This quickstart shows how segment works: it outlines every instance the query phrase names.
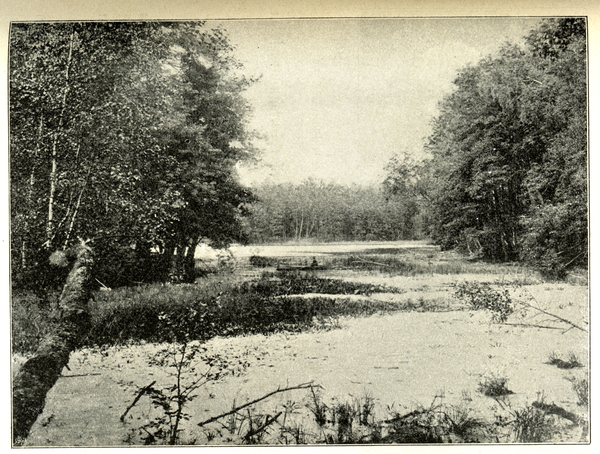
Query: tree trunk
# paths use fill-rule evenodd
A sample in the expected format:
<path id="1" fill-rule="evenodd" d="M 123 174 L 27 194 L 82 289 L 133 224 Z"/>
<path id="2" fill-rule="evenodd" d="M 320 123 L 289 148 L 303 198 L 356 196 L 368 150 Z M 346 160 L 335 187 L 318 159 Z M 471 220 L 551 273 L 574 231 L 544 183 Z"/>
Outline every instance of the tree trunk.
<path id="1" fill-rule="evenodd" d="M 181 241 L 174 249 L 170 260 L 169 271 L 169 283 L 173 284 L 177 284 L 185 282 L 186 280 L 185 266 L 187 247 L 184 241 Z"/>
<path id="2" fill-rule="evenodd" d="M 304 212 L 302 208 L 300 215 L 300 224 L 296 232 L 296 241 L 299 241 L 301 238 L 304 222 Z"/>
<path id="3" fill-rule="evenodd" d="M 195 271 L 195 252 L 198 245 L 198 241 L 190 240 L 187 252 L 185 258 L 184 264 L 185 282 L 192 283 L 195 281 L 196 274 Z"/>
<path id="4" fill-rule="evenodd" d="M 48 218 L 46 228 L 46 237 L 47 235 L 46 245 L 47 249 L 51 250 L 55 232 L 54 208 L 56 195 L 58 171 L 58 144 L 59 136 L 62 132 L 67 99 L 70 88 L 70 70 L 72 59 L 75 32 L 73 30 L 70 37 L 69 50 L 66 64 L 65 75 L 65 86 L 61 102 L 61 110 L 59 116 L 58 128 L 55 132 L 53 138 L 51 160 L 51 168 L 49 177 L 50 185 L 48 203 Z"/>
<path id="5" fill-rule="evenodd" d="M 29 180 L 29 185 L 27 199 L 27 212 L 28 216 L 35 212 L 34 201 L 35 185 L 36 181 L 35 174 L 37 167 L 38 157 L 40 153 L 43 136 L 43 123 L 44 119 L 43 114 L 40 117 L 36 144 L 32 158 L 32 167 Z M 30 247 L 29 242 L 29 238 L 26 236 L 22 243 L 22 270 L 24 271 L 28 269 L 30 264 L 29 257 L 29 251 Z M 24 230 L 29 234 L 30 228 L 28 217 L 26 217 Z"/>
<path id="6" fill-rule="evenodd" d="M 81 190 L 79 194 L 73 214 L 71 220 L 67 233 L 67 235 L 64 244 L 65 249 L 68 246 L 73 229 L 76 221 L 77 215 L 81 205 L 82 196 L 85 191 L 87 183 L 87 176 L 86 179 L 86 184 Z M 90 172 L 88 170 L 88 178 Z"/>
<path id="7" fill-rule="evenodd" d="M 28 436 L 30 429 L 43 409 L 47 392 L 54 386 L 64 367 L 68 364 L 70 353 L 78 344 L 83 336 L 89 328 L 90 323 L 87 303 L 91 295 L 91 283 L 92 277 L 91 270 L 94 261 L 92 251 L 83 241 L 76 251 L 76 260 L 68 276 L 59 301 L 60 318 L 54 330 L 45 337 L 32 358 L 23 365 L 13 382 L 13 443 L 23 440 Z"/>
<path id="8" fill-rule="evenodd" d="M 174 248 L 173 247 L 173 251 L 171 255 L 170 260 L 168 276 L 168 282 L 172 284 L 176 284 L 181 282 L 180 269 L 181 269 L 180 265 L 181 259 L 180 261 L 181 253 L 181 248 L 182 247 L 178 246 Z"/>

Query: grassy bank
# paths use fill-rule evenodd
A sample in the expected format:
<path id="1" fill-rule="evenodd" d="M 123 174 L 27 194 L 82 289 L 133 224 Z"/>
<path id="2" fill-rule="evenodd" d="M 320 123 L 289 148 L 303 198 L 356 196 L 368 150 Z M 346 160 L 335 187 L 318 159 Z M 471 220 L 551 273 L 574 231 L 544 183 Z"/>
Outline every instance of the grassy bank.
<path id="1" fill-rule="evenodd" d="M 375 292 L 398 292 L 397 289 L 380 286 L 345 282 L 296 273 L 278 277 L 265 273 L 259 280 L 239 283 L 233 280 L 206 279 L 192 285 L 149 285 L 119 288 L 109 292 L 98 291 L 90 303 L 92 326 L 83 345 L 112 345 L 135 341 L 162 342 L 179 341 L 184 339 L 206 340 L 218 335 L 222 336 L 255 333 L 266 333 L 284 330 L 297 331 L 321 325 L 329 318 L 347 315 L 359 316 L 404 309 L 400 304 L 367 301 L 363 299 L 345 299 L 343 303 L 327 297 L 296 298 L 289 295 L 317 294 L 350 295 L 368 295 Z M 17 293 L 13 295 L 12 340 L 14 353 L 28 353 L 34 350 L 43 336 L 50 331 L 55 319 L 55 303 L 44 304 L 32 294 Z"/>

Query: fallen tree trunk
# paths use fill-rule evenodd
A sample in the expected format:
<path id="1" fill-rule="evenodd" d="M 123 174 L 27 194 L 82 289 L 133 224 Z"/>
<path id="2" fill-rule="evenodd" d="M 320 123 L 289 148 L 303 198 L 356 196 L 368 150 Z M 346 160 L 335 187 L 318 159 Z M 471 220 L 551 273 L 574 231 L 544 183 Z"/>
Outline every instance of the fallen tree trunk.
<path id="1" fill-rule="evenodd" d="M 76 260 L 68 276 L 59 301 L 59 317 L 55 327 L 41 342 L 33 357 L 22 366 L 13 382 L 12 410 L 13 434 L 13 443 L 18 443 L 27 437 L 32 426 L 44 408 L 46 395 L 56 382 L 64 367 L 68 364 L 71 351 L 76 348 L 82 337 L 89 330 L 90 322 L 88 310 L 88 304 L 91 294 L 91 270 L 94 261 L 91 248 L 83 240 L 75 250 Z"/>

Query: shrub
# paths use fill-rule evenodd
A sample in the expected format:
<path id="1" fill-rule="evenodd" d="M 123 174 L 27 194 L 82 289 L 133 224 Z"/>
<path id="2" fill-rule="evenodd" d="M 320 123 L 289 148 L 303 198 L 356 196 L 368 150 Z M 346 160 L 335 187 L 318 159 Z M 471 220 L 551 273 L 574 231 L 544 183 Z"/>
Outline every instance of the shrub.
<path id="1" fill-rule="evenodd" d="M 577 395 L 578 399 L 578 405 L 583 405 L 587 406 L 589 402 L 589 386 L 587 377 L 579 378 L 572 376 L 567 378 L 571 383 L 573 389 Z"/>
<path id="2" fill-rule="evenodd" d="M 512 425 L 515 435 L 515 441 L 523 443 L 538 443 L 548 441 L 552 435 L 552 424 L 548 419 L 545 412 L 533 406 L 529 406 L 520 410 L 516 410 L 512 412 L 514 419 Z"/>
<path id="3" fill-rule="evenodd" d="M 552 352 L 549 357 L 547 364 L 554 365 L 561 369 L 570 369 L 582 367 L 582 365 L 579 359 L 575 353 L 571 352 L 566 360 L 565 360 L 560 357 L 554 352 Z"/>
<path id="4" fill-rule="evenodd" d="M 210 286 L 180 285 L 148 285 L 136 287 L 121 288 L 110 292 L 99 292 L 90 306 L 92 317 L 92 327 L 87 336 L 87 343 L 94 345 L 111 344 L 142 340 L 159 342 L 177 340 L 171 338 L 172 332 L 167 324 L 169 320 L 186 319 L 191 331 L 196 339 L 206 339 L 212 335 L 205 319 L 214 309 L 214 300 L 218 293 L 218 287 Z"/>
<path id="5" fill-rule="evenodd" d="M 587 250 L 588 246 L 587 207 L 584 198 L 582 204 L 579 200 L 572 202 L 545 205 L 534 209 L 522 222 L 525 234 L 522 239 L 521 259 L 530 264 L 539 268 L 546 276 L 556 279 L 564 278 L 569 267 L 576 266 L 586 267 L 588 258 Z"/>
<path id="6" fill-rule="evenodd" d="M 198 389 L 211 382 L 215 382 L 228 375 L 239 373 L 249 366 L 245 360 L 238 358 L 226 358 L 218 354 L 209 354 L 206 348 L 197 342 L 189 342 L 185 340 L 181 343 L 173 343 L 152 355 L 149 359 L 149 364 L 163 367 L 173 379 L 173 384 L 161 388 L 150 385 L 140 391 L 149 395 L 155 411 L 150 411 L 144 425 L 131 431 L 128 438 L 129 443 L 134 443 L 139 439 L 145 444 L 165 444 L 174 445 L 180 443 L 181 424 L 192 417 L 187 411 L 188 404 L 198 396 Z M 169 321 L 170 328 L 176 331 L 177 336 L 186 331 L 187 326 L 176 321 Z M 122 422 L 127 412 L 121 418 Z M 184 334 L 182 338 L 189 337 Z M 167 321 L 169 316 L 164 316 Z"/>
<path id="7" fill-rule="evenodd" d="M 499 397 L 511 394 L 514 392 L 507 388 L 507 384 L 508 380 L 506 377 L 502 377 L 494 375 L 490 375 L 482 378 L 478 386 L 478 391 L 486 396 L 491 397 Z"/>
<path id="8" fill-rule="evenodd" d="M 510 314 L 514 313 L 514 305 L 507 289 L 500 291 L 492 289 L 490 285 L 486 283 L 472 282 L 464 282 L 456 285 L 454 293 L 455 297 L 466 302 L 470 307 L 476 310 L 484 309 L 491 312 L 493 320 L 498 323 L 505 322 Z"/>
<path id="9" fill-rule="evenodd" d="M 45 335 L 52 331 L 54 324 L 55 316 L 53 308 L 53 303 L 48 304 L 45 299 L 35 295 L 31 292 L 19 291 L 15 291 L 12 296 L 11 327 L 11 335 L 12 349 L 13 353 L 27 353 L 35 350 Z"/>

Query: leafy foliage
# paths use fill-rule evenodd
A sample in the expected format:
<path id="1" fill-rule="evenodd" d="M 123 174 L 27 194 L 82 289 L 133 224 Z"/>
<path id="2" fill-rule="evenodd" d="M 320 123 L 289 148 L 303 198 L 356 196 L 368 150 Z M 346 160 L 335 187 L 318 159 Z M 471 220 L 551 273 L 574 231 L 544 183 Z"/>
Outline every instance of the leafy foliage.
<path id="1" fill-rule="evenodd" d="M 527 37 L 525 48 L 506 44 L 495 57 L 490 56 L 462 70 L 455 80 L 455 89 L 441 104 L 427 147 L 433 160 L 421 170 L 422 179 L 430 182 L 428 212 L 432 238 L 445 249 L 457 247 L 474 255 L 494 260 L 508 261 L 521 259 L 558 277 L 562 276 L 569 267 L 587 265 L 587 150 L 586 31 L 584 19 L 547 19 Z M 390 174 L 394 181 L 410 181 L 410 176 L 394 168 Z"/>
<path id="2" fill-rule="evenodd" d="M 412 199 L 399 196 L 374 188 L 348 187 L 331 183 L 327 184 L 310 179 L 298 185 L 288 184 L 264 185 L 256 189 L 257 202 L 252 205 L 248 226 L 251 239 L 256 242 L 281 241 L 308 239 L 323 241 L 363 240 L 387 240 L 414 239 L 418 230 L 415 224 L 416 208 Z"/>
<path id="3" fill-rule="evenodd" d="M 101 256 L 126 254 L 129 250 L 133 264 L 147 260 L 151 249 L 159 250 L 171 263 L 173 279 L 181 279 L 192 250 L 203 237 L 220 244 L 242 239 L 240 216 L 251 195 L 235 179 L 235 165 L 254 154 L 245 118 L 250 110 L 241 93 L 252 81 L 242 76 L 223 31 L 205 29 L 202 23 L 115 22 L 25 23 L 12 25 L 10 40 L 10 138 L 13 277 L 17 284 L 30 285 L 32 275 L 51 275 L 47 257 L 56 250 L 68 249 L 77 237 L 95 238 Z"/>
<path id="4" fill-rule="evenodd" d="M 484 309 L 490 311 L 492 315 L 492 319 L 496 322 L 501 323 L 506 321 L 509 315 L 514 312 L 514 304 L 507 289 L 500 291 L 492 289 L 490 285 L 486 283 L 472 282 L 464 282 L 456 285 L 454 295 L 457 299 L 466 301 L 469 306 L 476 310 Z"/>

